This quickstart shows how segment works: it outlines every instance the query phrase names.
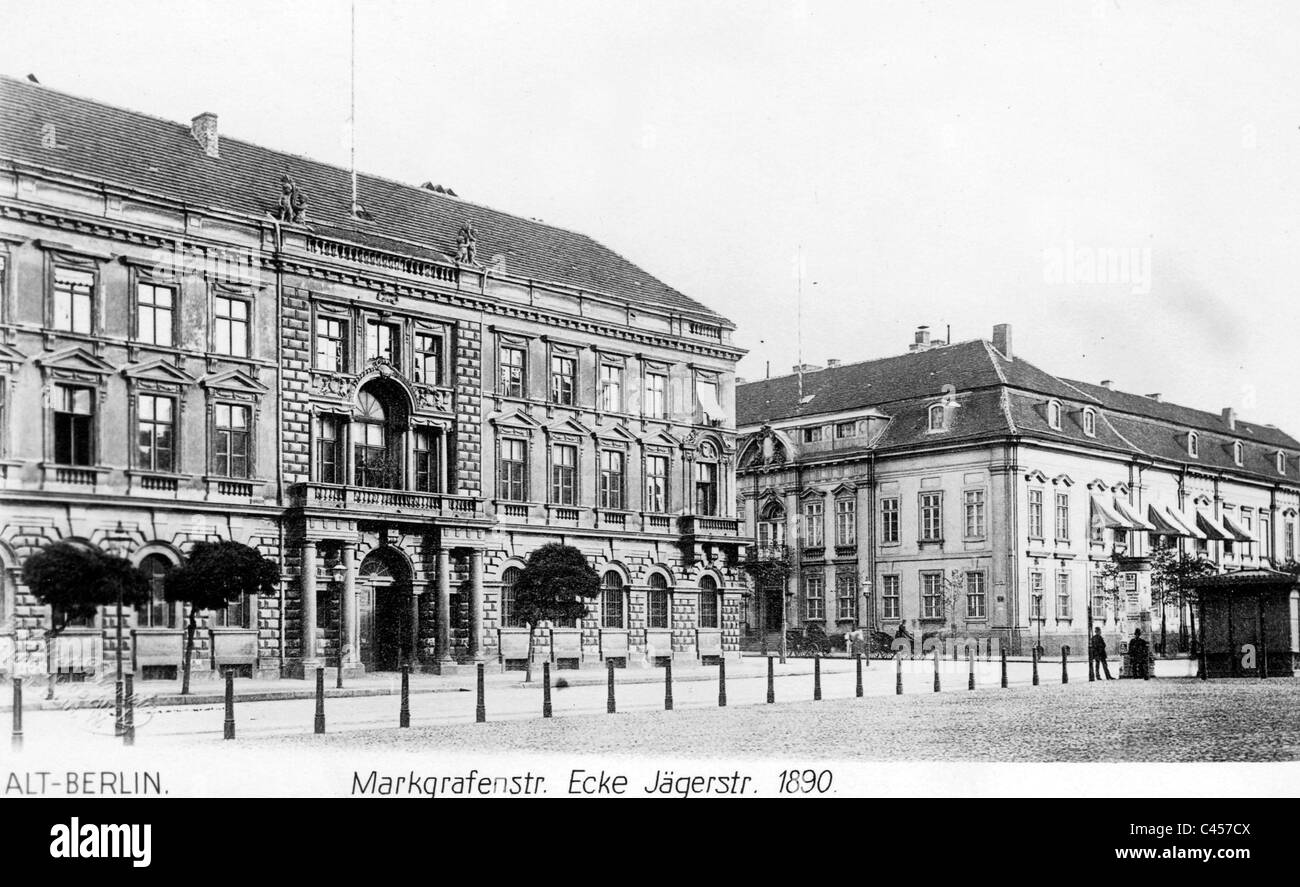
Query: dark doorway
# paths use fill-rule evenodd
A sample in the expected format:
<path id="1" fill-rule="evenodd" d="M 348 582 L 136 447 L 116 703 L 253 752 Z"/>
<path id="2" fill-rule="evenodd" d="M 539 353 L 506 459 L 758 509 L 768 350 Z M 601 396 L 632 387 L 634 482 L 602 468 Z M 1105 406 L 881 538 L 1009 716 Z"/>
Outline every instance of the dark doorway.
<path id="1" fill-rule="evenodd" d="M 360 641 L 362 663 L 368 671 L 397 671 L 403 663 L 409 663 L 411 626 L 411 591 L 409 571 L 403 558 L 391 548 L 380 548 L 371 552 L 362 562 L 358 592 Z"/>
<path id="2" fill-rule="evenodd" d="M 374 656 L 373 671 L 397 671 L 408 659 L 410 608 L 409 604 L 410 594 L 391 587 L 376 590 L 374 622 Z"/>

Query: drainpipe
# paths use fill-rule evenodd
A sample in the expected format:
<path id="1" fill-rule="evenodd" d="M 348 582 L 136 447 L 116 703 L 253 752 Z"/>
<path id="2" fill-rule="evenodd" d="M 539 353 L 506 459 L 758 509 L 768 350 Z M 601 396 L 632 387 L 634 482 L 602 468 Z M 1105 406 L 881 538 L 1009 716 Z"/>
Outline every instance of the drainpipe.
<path id="1" fill-rule="evenodd" d="M 286 582 L 284 578 L 286 570 L 286 540 L 284 512 L 285 500 L 284 476 L 283 367 L 284 353 L 283 297 L 282 228 L 277 221 L 273 227 L 274 235 L 273 263 L 275 279 L 276 305 L 275 319 L 276 325 L 276 442 L 278 451 L 276 484 L 277 502 L 282 510 L 278 521 L 280 545 L 280 576 L 278 598 L 279 610 L 278 614 L 279 634 L 278 643 L 280 667 L 282 675 L 285 664 L 287 623 L 286 614 Z"/>
<path id="2" fill-rule="evenodd" d="M 877 533 L 876 511 L 877 497 L 875 474 L 875 453 L 873 449 L 868 452 L 867 458 L 868 478 L 868 514 L 866 515 L 868 531 L 868 542 L 866 556 L 866 569 L 869 592 L 863 598 L 864 609 L 872 600 L 878 605 L 871 608 L 871 623 L 867 625 L 868 631 L 875 632 L 878 627 L 879 618 L 877 588 L 875 581 L 876 577 L 876 555 Z M 865 621 L 860 617 L 859 626 Z M 870 644 L 867 648 L 869 656 Z"/>

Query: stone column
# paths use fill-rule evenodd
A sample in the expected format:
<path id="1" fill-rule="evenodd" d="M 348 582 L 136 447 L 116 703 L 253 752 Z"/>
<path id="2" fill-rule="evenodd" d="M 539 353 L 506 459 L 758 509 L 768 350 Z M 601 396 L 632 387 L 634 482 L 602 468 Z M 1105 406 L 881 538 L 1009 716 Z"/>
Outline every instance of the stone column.
<path id="1" fill-rule="evenodd" d="M 301 556 L 301 636 L 302 642 L 301 659 L 305 677 L 311 669 L 319 666 L 316 630 L 317 612 L 316 581 L 316 566 L 317 552 L 315 543 L 308 541 L 303 544 Z"/>
<path id="2" fill-rule="evenodd" d="M 341 641 L 347 648 L 345 663 L 351 665 L 359 661 L 359 616 L 355 577 L 355 547 L 350 543 L 345 543 L 341 550 L 341 560 L 344 571 L 342 609 L 345 625 L 344 637 Z"/>
<path id="3" fill-rule="evenodd" d="M 436 656 L 438 662 L 450 664 L 453 660 L 451 649 L 450 604 L 450 559 L 448 549 L 440 548 L 436 555 L 436 586 L 437 590 L 436 609 Z"/>
<path id="4" fill-rule="evenodd" d="M 483 553 L 481 549 L 470 549 L 470 569 L 471 589 L 470 612 L 470 653 L 475 661 L 483 661 L 482 644 L 483 618 Z"/>

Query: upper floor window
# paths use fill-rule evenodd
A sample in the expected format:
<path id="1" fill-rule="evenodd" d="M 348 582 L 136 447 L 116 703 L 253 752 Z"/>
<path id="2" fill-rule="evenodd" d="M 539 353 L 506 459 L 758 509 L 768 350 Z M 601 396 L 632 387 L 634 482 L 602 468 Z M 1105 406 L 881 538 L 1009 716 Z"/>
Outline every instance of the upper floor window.
<path id="1" fill-rule="evenodd" d="M 569 444 L 557 444 L 552 447 L 552 479 L 551 500 L 553 504 L 571 506 L 576 505 L 577 499 L 576 489 L 577 469 L 577 447 Z"/>
<path id="2" fill-rule="evenodd" d="M 667 375 L 660 373 L 650 372 L 645 375 L 645 394 L 644 415 L 655 418 L 666 418 L 668 413 L 667 388 Z"/>
<path id="3" fill-rule="evenodd" d="M 1083 429 L 1086 436 L 1095 437 L 1096 433 L 1096 413 L 1091 409 L 1085 409 L 1083 412 Z"/>
<path id="4" fill-rule="evenodd" d="M 600 507 L 610 509 L 620 510 L 624 508 L 624 472 L 625 454 L 615 450 L 602 450 L 601 455 L 600 480 Z"/>
<path id="5" fill-rule="evenodd" d="M 377 322 L 369 322 L 366 326 L 366 354 L 367 360 L 383 360 L 394 366 L 398 365 L 397 327 L 387 323 Z"/>
<path id="6" fill-rule="evenodd" d="M 54 462 L 61 465 L 88 466 L 94 464 L 94 417 L 95 401 L 93 389 L 86 387 L 59 385 L 55 387 L 53 412 Z"/>
<path id="7" fill-rule="evenodd" d="M 813 443 L 820 442 L 823 438 L 824 430 L 824 426 L 813 426 L 802 429 L 802 438 L 804 443 Z"/>
<path id="8" fill-rule="evenodd" d="M 983 490 L 967 490 L 964 494 L 965 526 L 965 537 L 970 538 L 977 538 L 985 536 L 985 495 Z"/>
<path id="9" fill-rule="evenodd" d="M 149 471 L 169 472 L 174 470 L 174 432 L 175 426 L 174 417 L 175 400 L 171 397 L 165 396 L 140 394 L 137 404 L 137 467 Z"/>
<path id="10" fill-rule="evenodd" d="M 1029 489 L 1028 494 L 1028 534 L 1031 539 L 1044 539 L 1044 491 L 1040 489 Z"/>
<path id="11" fill-rule="evenodd" d="M 355 483 L 359 486 L 375 488 L 397 488 L 401 486 L 400 456 L 393 452 L 391 446 L 388 411 L 378 397 L 369 391 L 362 390 L 357 396 L 358 408 L 353 421 L 353 452 Z"/>
<path id="12" fill-rule="evenodd" d="M 1284 452 L 1279 451 L 1276 455 L 1275 459 L 1276 469 L 1279 474 L 1286 474 L 1286 457 Z"/>
<path id="13" fill-rule="evenodd" d="M 441 335 L 425 332 L 417 332 L 414 337 L 415 364 L 414 375 L 416 382 L 428 385 L 444 385 L 444 341 Z"/>
<path id="14" fill-rule="evenodd" d="M 928 427 L 929 431 L 943 431 L 946 427 L 946 409 L 945 404 L 941 403 L 931 404 L 928 410 Z"/>
<path id="15" fill-rule="evenodd" d="M 696 397 L 700 415 L 700 421 L 704 424 L 721 424 L 724 418 L 720 395 L 720 386 L 715 378 L 701 375 L 696 377 L 695 383 Z"/>
<path id="16" fill-rule="evenodd" d="M 1234 442 L 1232 446 L 1233 458 L 1235 464 L 1239 466 L 1243 465 L 1244 453 L 1244 446 L 1239 442 Z"/>
<path id="17" fill-rule="evenodd" d="M 527 500 L 527 445 L 524 440 L 515 438 L 505 438 L 500 440 L 499 447 L 500 452 L 498 470 L 498 497 L 503 500 L 520 502 Z"/>
<path id="18" fill-rule="evenodd" d="M 623 367 L 606 364 L 601 364 L 600 369 L 600 403 L 602 411 L 611 412 L 621 412 L 623 408 L 622 403 Z"/>
<path id="19" fill-rule="evenodd" d="M 1187 439 L 1187 452 L 1190 457 L 1195 458 L 1199 458 L 1199 435 L 1195 432 L 1189 432 Z"/>
<path id="20" fill-rule="evenodd" d="M 848 438 L 856 435 L 856 422 L 849 421 L 835 424 L 835 437 L 838 439 Z"/>
<path id="21" fill-rule="evenodd" d="M 1048 402 L 1047 411 L 1048 424 L 1053 429 L 1059 430 L 1061 428 L 1062 406 L 1059 401 L 1052 400 Z"/>
<path id="22" fill-rule="evenodd" d="M 174 341 L 175 299 L 176 290 L 172 287 L 141 282 L 136 287 L 136 340 L 142 343 L 163 346 L 172 346 Z"/>
<path id="23" fill-rule="evenodd" d="M 250 410 L 248 406 L 229 404 L 215 404 L 213 416 L 213 442 L 211 471 L 214 475 L 233 478 L 248 478 L 250 474 Z"/>
<path id="24" fill-rule="evenodd" d="M 804 546 L 811 548 L 821 548 L 824 544 L 824 503 L 819 499 L 808 499 L 803 504 L 803 516 Z"/>
<path id="25" fill-rule="evenodd" d="M 920 494 L 920 541 L 942 541 L 942 494 L 934 492 Z"/>
<path id="26" fill-rule="evenodd" d="M 249 302 L 243 299 L 221 296 L 216 296 L 214 300 L 214 351 L 219 354 L 237 357 L 247 357 L 249 353 Z"/>
<path id="27" fill-rule="evenodd" d="M 1055 495 L 1055 538 L 1066 542 L 1070 537 L 1070 506 L 1068 493 L 1060 492 Z"/>
<path id="28" fill-rule="evenodd" d="M 92 332 L 95 277 L 94 273 L 64 268 L 55 268 L 52 325 L 55 330 L 88 334 Z"/>
<path id="29" fill-rule="evenodd" d="M 439 492 L 441 485 L 439 462 L 439 438 L 431 428 L 418 428 L 414 435 L 414 479 L 416 492 Z"/>
<path id="30" fill-rule="evenodd" d="M 499 355 L 499 393 L 504 396 L 522 398 L 526 396 L 526 369 L 527 353 L 525 349 L 511 346 L 502 346 Z"/>
<path id="31" fill-rule="evenodd" d="M 344 482 L 342 440 L 343 421 L 337 416 L 321 416 L 317 421 L 316 455 L 317 459 L 317 479 L 320 483 L 339 484 Z"/>
<path id="32" fill-rule="evenodd" d="M 835 503 L 835 524 L 836 536 L 835 545 L 843 547 L 856 546 L 856 501 L 851 498 L 838 498 Z"/>
<path id="33" fill-rule="evenodd" d="M 900 499 L 895 497 L 881 499 L 881 543 L 891 544 L 900 542 Z"/>
<path id="34" fill-rule="evenodd" d="M 785 539 L 785 511 L 777 502 L 767 502 L 760 513 L 757 529 L 757 539 L 760 549 L 767 549 L 784 545 Z"/>
<path id="35" fill-rule="evenodd" d="M 661 513 L 667 512 L 669 507 L 668 490 L 668 458 L 664 456 L 653 456 L 646 456 L 646 500 L 644 506 L 647 511 Z"/>
<path id="36" fill-rule="evenodd" d="M 707 443 L 701 447 L 695 463 L 695 502 L 696 514 L 710 516 L 718 514 L 720 500 L 718 482 L 718 467 L 715 450 Z"/>
<path id="37" fill-rule="evenodd" d="M 316 321 L 315 354 L 317 369 L 333 372 L 340 372 L 346 370 L 346 323 L 338 318 L 319 316 Z"/>
<path id="38" fill-rule="evenodd" d="M 551 359 L 551 401 L 560 405 L 572 406 L 575 402 L 576 359 L 569 357 L 554 355 Z"/>

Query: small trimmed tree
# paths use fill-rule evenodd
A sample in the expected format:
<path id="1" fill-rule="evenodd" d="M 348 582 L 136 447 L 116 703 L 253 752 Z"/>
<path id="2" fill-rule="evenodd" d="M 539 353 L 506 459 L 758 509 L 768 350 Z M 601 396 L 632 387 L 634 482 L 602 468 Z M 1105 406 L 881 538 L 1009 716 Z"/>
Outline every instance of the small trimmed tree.
<path id="1" fill-rule="evenodd" d="M 123 558 L 95 549 L 69 542 L 54 542 L 33 553 L 26 561 L 23 568 L 23 581 L 39 602 L 51 607 L 51 624 L 46 633 L 51 693 L 55 676 L 53 651 L 55 638 L 74 621 L 94 618 L 100 606 L 116 605 L 120 599 L 124 607 L 142 604 L 148 598 L 148 580 L 138 568 Z"/>
<path id="2" fill-rule="evenodd" d="M 196 617 L 198 610 L 221 611 L 242 596 L 273 593 L 280 576 L 277 565 L 252 547 L 234 541 L 196 542 L 184 564 L 169 573 L 165 579 L 164 594 L 166 601 L 189 604 L 181 695 L 189 694 L 192 656 L 197 625 Z"/>
<path id="3" fill-rule="evenodd" d="M 1219 570 L 1212 561 L 1200 554 L 1190 555 L 1172 547 L 1158 550 L 1152 555 L 1152 581 L 1153 597 L 1158 595 L 1161 617 L 1161 629 L 1160 652 L 1165 655 L 1167 628 L 1166 609 L 1169 602 L 1179 606 L 1187 605 L 1191 622 L 1190 627 L 1192 654 L 1196 652 L 1195 606 L 1197 602 L 1196 590 L 1189 584 L 1192 580 L 1216 574 Z"/>
<path id="4" fill-rule="evenodd" d="M 536 626 L 543 621 L 581 620 L 587 613 L 587 600 L 598 597 L 601 589 L 600 578 L 580 550 L 560 543 L 549 543 L 531 552 L 514 587 L 514 614 L 529 628 L 529 641 L 526 680 L 531 682 Z"/>

